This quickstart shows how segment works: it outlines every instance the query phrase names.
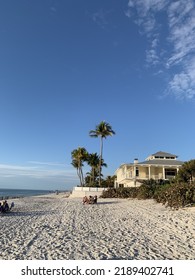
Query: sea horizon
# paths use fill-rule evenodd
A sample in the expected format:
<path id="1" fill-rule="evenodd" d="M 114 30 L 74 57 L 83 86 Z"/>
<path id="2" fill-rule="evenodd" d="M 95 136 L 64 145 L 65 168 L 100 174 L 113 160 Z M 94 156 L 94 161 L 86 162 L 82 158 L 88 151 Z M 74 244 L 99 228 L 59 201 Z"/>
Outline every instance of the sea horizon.
<path id="1" fill-rule="evenodd" d="M 6 188 L 0 188 L 0 199 L 16 198 L 23 197 L 31 196 L 42 195 L 50 193 L 53 193 L 57 190 L 50 190 L 32 189 L 28 189 Z"/>

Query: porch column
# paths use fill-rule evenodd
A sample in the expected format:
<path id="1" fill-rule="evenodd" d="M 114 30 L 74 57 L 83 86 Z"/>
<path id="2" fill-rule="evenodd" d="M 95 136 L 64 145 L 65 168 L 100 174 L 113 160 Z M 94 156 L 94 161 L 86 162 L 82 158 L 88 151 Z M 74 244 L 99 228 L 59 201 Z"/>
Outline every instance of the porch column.
<path id="1" fill-rule="evenodd" d="M 125 164 L 125 180 L 127 177 L 127 166 Z"/>
<path id="2" fill-rule="evenodd" d="M 148 169 L 149 167 L 149 180 L 151 176 L 151 170 L 149 165 Z"/>
<path id="3" fill-rule="evenodd" d="M 163 178 L 165 181 L 165 167 L 163 165 Z"/>
<path id="4" fill-rule="evenodd" d="M 136 178 L 136 168 L 135 163 L 133 167 L 134 178 Z"/>
<path id="5" fill-rule="evenodd" d="M 133 167 L 134 181 L 134 187 L 136 187 L 136 165 L 134 163 Z"/>

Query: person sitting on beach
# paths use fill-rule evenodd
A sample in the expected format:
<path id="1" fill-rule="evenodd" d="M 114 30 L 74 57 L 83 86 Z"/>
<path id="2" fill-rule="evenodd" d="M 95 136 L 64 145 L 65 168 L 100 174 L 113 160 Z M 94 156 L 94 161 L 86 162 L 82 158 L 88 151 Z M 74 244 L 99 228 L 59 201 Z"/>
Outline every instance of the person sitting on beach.
<path id="1" fill-rule="evenodd" d="M 93 203 L 96 204 L 97 202 L 97 196 L 96 194 L 93 198 Z"/>
<path id="2" fill-rule="evenodd" d="M 0 212 L 2 212 L 2 206 L 0 201 Z"/>
<path id="3" fill-rule="evenodd" d="M 89 200 L 87 196 L 83 197 L 83 204 L 89 204 Z"/>
<path id="4" fill-rule="evenodd" d="M 14 202 L 12 202 L 10 207 L 10 211 L 14 206 Z"/>
<path id="5" fill-rule="evenodd" d="M 93 204 L 94 200 L 93 196 L 90 195 L 89 198 L 89 204 Z"/>
<path id="6" fill-rule="evenodd" d="M 9 211 L 9 206 L 6 200 L 3 202 L 2 208 L 2 212 L 6 212 Z"/>
<path id="7" fill-rule="evenodd" d="M 92 204 L 96 204 L 97 202 L 97 195 L 93 196 L 90 196 L 89 199 L 89 203 Z"/>

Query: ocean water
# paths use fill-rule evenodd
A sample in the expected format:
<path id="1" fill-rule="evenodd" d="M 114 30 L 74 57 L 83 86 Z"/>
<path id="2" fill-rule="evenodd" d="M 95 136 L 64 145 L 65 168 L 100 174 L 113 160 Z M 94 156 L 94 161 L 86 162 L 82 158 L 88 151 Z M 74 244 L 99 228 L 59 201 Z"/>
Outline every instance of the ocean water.
<path id="1" fill-rule="evenodd" d="M 29 196 L 42 195 L 47 194 L 52 192 L 48 190 L 40 190 L 24 189 L 6 189 L 0 188 L 0 199 L 12 198 L 17 197 L 25 197 Z"/>

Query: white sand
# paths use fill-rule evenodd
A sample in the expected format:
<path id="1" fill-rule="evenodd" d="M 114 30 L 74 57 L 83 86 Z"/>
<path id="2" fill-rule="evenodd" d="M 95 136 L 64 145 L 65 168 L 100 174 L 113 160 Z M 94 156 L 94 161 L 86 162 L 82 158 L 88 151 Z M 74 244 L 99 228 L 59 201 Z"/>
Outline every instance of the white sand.
<path id="1" fill-rule="evenodd" d="M 82 205 L 81 199 L 70 199 L 63 196 L 64 195 L 54 195 L 38 197 L 31 197 L 15 200 L 15 207 L 11 213 L 5 214 L 0 214 L 0 226 L 1 230 L 0 245 L 0 259 L 13 259 L 28 260 L 35 259 L 39 260 L 46 259 L 60 260 L 67 259 L 91 260 L 110 259 L 130 259 L 143 260 L 156 259 L 160 260 L 167 259 L 182 259 L 184 260 L 195 259 L 195 208 L 188 208 L 175 211 L 168 209 L 152 200 L 99 199 L 98 205 Z"/>

